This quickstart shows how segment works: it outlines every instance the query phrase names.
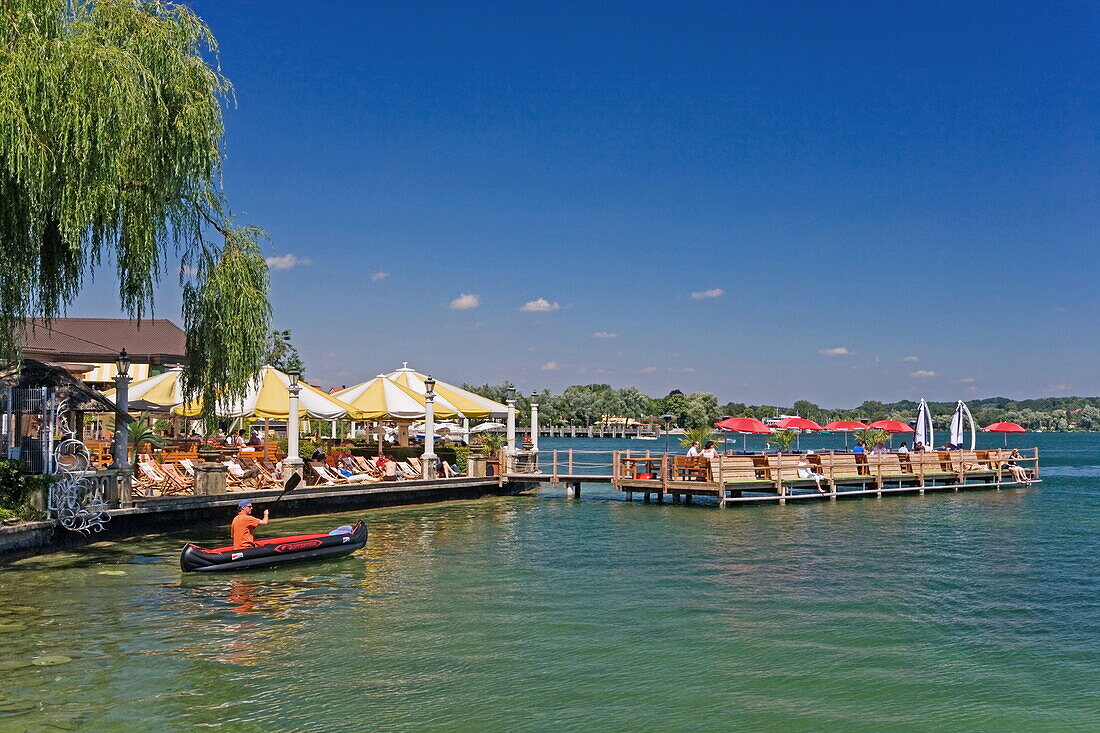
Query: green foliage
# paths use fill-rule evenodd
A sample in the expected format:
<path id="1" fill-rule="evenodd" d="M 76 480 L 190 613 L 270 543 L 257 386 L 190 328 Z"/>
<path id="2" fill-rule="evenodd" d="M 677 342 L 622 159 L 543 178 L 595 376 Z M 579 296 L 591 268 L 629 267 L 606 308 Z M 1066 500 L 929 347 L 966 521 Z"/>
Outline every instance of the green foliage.
<path id="1" fill-rule="evenodd" d="M 5 519 L 10 517 L 37 518 L 39 512 L 28 506 L 28 500 L 36 491 L 47 489 L 52 482 L 51 476 L 25 473 L 22 461 L 16 460 L 0 459 L 0 519 Z"/>
<path id="2" fill-rule="evenodd" d="M 269 327 L 268 273 L 260 247 L 261 229 L 234 226 L 219 187 L 223 132 L 222 103 L 231 93 L 230 83 L 205 61 L 218 50 L 210 30 L 187 6 L 156 0 L 7 0 L 0 29 L 0 252 L 0 361 L 17 356 L 25 317 L 53 318 L 61 314 L 105 260 L 117 269 L 121 306 L 138 320 L 151 312 L 154 294 L 167 261 L 178 254 L 189 360 L 184 373 L 183 388 L 213 410 L 217 393 L 241 394 L 260 363 Z"/>
<path id="3" fill-rule="evenodd" d="M 879 443 L 888 443 L 890 438 L 890 433 L 877 427 L 864 430 L 854 431 L 853 434 L 856 440 L 862 442 L 865 447 L 869 450 L 873 448 Z"/>
<path id="4" fill-rule="evenodd" d="M 695 442 L 699 442 L 701 446 L 707 441 L 715 440 L 711 426 L 700 426 L 685 429 L 685 434 L 679 437 L 680 446 L 686 447 L 690 446 Z"/>
<path id="5" fill-rule="evenodd" d="M 291 342 L 291 330 L 272 330 L 267 341 L 266 352 L 263 358 L 264 364 L 272 366 L 284 372 L 289 372 L 295 370 L 304 376 L 305 366 L 296 348 Z"/>
<path id="6" fill-rule="evenodd" d="M 454 446 L 455 458 L 455 464 L 459 470 L 459 473 L 466 474 L 468 470 L 468 460 L 471 448 L 467 445 L 457 444 Z"/>
<path id="7" fill-rule="evenodd" d="M 789 452 L 791 446 L 794 442 L 796 437 L 796 431 L 789 429 L 779 429 L 772 432 L 766 441 L 767 445 L 774 446 L 778 452 L 784 453 Z"/>
<path id="8" fill-rule="evenodd" d="M 128 437 L 128 443 L 130 450 L 130 465 L 135 464 L 137 455 L 143 444 L 147 443 L 155 447 L 160 448 L 164 446 L 164 440 L 154 432 L 147 419 L 143 416 L 127 425 Z"/>
<path id="9" fill-rule="evenodd" d="M 493 456 L 505 447 L 507 443 L 507 437 L 504 433 L 490 432 L 479 433 L 474 440 L 474 447 L 479 446 L 491 456 Z"/>

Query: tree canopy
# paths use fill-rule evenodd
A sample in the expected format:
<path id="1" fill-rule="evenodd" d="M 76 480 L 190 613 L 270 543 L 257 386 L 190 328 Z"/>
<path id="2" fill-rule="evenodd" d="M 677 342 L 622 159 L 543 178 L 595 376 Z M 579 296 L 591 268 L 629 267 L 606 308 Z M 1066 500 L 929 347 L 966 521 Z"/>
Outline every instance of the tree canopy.
<path id="1" fill-rule="evenodd" d="M 138 320 L 151 312 L 156 288 L 169 263 L 179 260 L 188 358 L 183 380 L 185 392 L 212 406 L 220 393 L 239 394 L 260 365 L 269 332 L 268 273 L 261 248 L 263 230 L 235 225 L 220 186 L 223 132 L 222 106 L 232 87 L 209 60 L 217 55 L 216 42 L 208 27 L 186 6 L 155 0 L 6 0 L 0 22 L 0 361 L 17 358 L 26 317 L 48 320 L 62 314 L 97 268 L 112 264 L 117 274 L 121 307 Z"/>

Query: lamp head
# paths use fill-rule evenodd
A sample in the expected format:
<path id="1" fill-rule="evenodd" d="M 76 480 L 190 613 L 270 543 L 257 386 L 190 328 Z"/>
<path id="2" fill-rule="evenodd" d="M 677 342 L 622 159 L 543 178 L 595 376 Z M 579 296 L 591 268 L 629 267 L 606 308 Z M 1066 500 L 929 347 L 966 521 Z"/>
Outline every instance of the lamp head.
<path id="1" fill-rule="evenodd" d="M 673 414 L 669 414 L 667 413 L 660 415 L 660 419 L 666 424 L 666 427 L 677 417 Z"/>
<path id="2" fill-rule="evenodd" d="M 506 390 L 506 401 L 514 401 L 516 396 L 516 388 L 508 382 Z"/>
<path id="3" fill-rule="evenodd" d="M 293 387 L 298 386 L 300 377 L 301 375 L 300 371 L 296 369 L 293 369 L 289 371 L 288 370 L 287 374 L 289 378 L 289 385 Z"/>
<path id="4" fill-rule="evenodd" d="M 436 381 L 429 375 L 424 381 L 427 396 L 428 395 L 433 395 L 436 383 Z"/>
<path id="5" fill-rule="evenodd" d="M 132 363 L 130 358 L 125 349 L 123 348 L 116 359 L 116 363 L 117 373 L 122 376 L 127 376 L 130 367 Z"/>

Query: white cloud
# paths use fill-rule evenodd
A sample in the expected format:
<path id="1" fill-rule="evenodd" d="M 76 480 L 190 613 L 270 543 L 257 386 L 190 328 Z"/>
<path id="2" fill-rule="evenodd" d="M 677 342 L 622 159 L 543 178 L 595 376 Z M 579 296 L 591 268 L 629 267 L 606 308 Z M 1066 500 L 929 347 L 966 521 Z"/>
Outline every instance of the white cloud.
<path id="1" fill-rule="evenodd" d="M 910 377 L 919 378 L 927 378 L 936 377 L 937 375 L 936 371 L 924 370 L 917 370 L 909 374 Z"/>
<path id="2" fill-rule="evenodd" d="M 310 258 L 299 258 L 296 254 L 289 253 L 285 255 L 268 257 L 264 259 L 269 268 L 277 270 L 287 270 L 300 265 L 304 266 L 312 264 Z"/>
<path id="3" fill-rule="evenodd" d="M 646 374 L 656 372 L 657 368 L 654 366 L 648 366 L 641 369 L 640 373 Z"/>
<path id="4" fill-rule="evenodd" d="M 678 368 L 670 369 L 671 372 L 684 374 L 688 373 L 692 373 L 696 370 L 694 367 L 684 367 L 682 368 Z"/>
<path id="5" fill-rule="evenodd" d="M 906 356 L 901 359 L 902 362 L 915 362 L 919 361 L 918 357 L 910 355 Z"/>
<path id="6" fill-rule="evenodd" d="M 618 333 L 599 331 L 592 334 L 592 336 L 596 338 L 607 339 L 613 339 L 618 338 Z"/>
<path id="7" fill-rule="evenodd" d="M 819 350 L 819 354 L 830 356 L 841 355 L 849 355 L 851 352 L 845 347 L 835 347 L 833 348 L 827 348 Z"/>
<path id="8" fill-rule="evenodd" d="M 475 308 L 480 305 L 480 296 L 476 294 L 463 293 L 451 301 L 449 307 L 458 310 L 466 310 Z"/>
<path id="9" fill-rule="evenodd" d="M 556 302 L 551 302 L 542 297 L 535 300 L 529 301 L 522 306 L 519 310 L 526 312 L 549 312 L 558 310 L 562 307 Z"/>
<path id="10" fill-rule="evenodd" d="M 545 371 L 553 371 L 560 370 L 561 366 L 557 361 L 550 361 L 545 363 L 540 366 L 540 370 Z"/>
<path id="11" fill-rule="evenodd" d="M 698 300 L 721 297 L 724 293 L 724 290 L 720 288 L 714 288 L 710 289 L 692 292 L 690 297 L 694 300 Z"/>
<path id="12" fill-rule="evenodd" d="M 371 275 L 371 280 L 376 282 L 384 279 L 389 277 L 390 273 L 382 270 L 376 272 Z"/>
<path id="13" fill-rule="evenodd" d="M 959 380 L 960 385 L 961 384 L 972 384 L 976 382 L 975 378 L 969 377 L 965 378 L 963 378 Z"/>

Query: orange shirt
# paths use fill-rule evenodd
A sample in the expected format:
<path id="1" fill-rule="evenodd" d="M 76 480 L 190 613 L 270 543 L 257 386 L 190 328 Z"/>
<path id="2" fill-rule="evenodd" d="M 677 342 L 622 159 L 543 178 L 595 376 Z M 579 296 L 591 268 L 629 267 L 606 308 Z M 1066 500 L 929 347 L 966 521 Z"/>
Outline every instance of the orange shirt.
<path id="1" fill-rule="evenodd" d="M 255 543 L 255 539 L 253 533 L 253 529 L 260 524 L 260 520 L 252 516 L 244 514 L 240 514 L 233 519 L 231 526 L 232 542 L 234 548 L 243 548 Z"/>

